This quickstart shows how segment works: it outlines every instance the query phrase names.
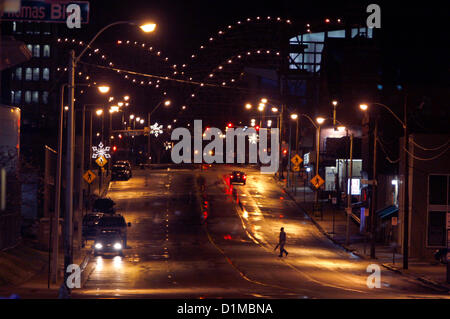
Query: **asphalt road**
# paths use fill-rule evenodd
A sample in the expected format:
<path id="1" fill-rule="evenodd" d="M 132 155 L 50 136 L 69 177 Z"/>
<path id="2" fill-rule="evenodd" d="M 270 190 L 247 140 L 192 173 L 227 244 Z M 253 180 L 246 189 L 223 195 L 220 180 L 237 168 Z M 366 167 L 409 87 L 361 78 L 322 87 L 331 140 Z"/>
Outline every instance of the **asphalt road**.
<path id="1" fill-rule="evenodd" d="M 247 168 L 248 177 L 246 186 L 228 185 L 228 176 L 233 167 L 221 166 L 202 171 L 187 169 L 135 170 L 130 180 L 112 182 L 108 195 L 116 201 L 119 211 L 132 225 L 128 230 L 128 246 L 123 257 L 94 257 L 95 266 L 84 287 L 73 291 L 73 298 L 442 298 L 449 298 L 448 294 L 440 293 L 405 277 L 381 268 L 381 288 L 367 288 L 367 266 L 373 262 L 362 260 L 330 242 L 282 191 L 276 184 L 271 176 L 262 175 L 256 170 Z M 288 237 L 287 248 L 289 256 L 280 259 L 274 249 L 280 227 L 285 227 Z"/>

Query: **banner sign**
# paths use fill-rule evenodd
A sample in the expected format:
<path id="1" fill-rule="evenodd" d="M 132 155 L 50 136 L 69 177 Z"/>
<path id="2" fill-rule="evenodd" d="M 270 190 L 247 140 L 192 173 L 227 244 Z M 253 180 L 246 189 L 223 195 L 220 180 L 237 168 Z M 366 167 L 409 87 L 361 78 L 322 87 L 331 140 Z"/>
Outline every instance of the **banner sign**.
<path id="1" fill-rule="evenodd" d="M 67 7 L 72 4 L 78 5 L 80 9 L 80 13 L 81 23 L 85 24 L 89 23 L 89 1 L 53 1 L 49 0 L 41 1 L 31 1 L 23 0 L 21 4 L 20 10 L 16 12 L 4 12 L 0 19 L 2 21 L 19 21 L 42 22 L 66 23 L 70 13 L 67 13 Z"/>

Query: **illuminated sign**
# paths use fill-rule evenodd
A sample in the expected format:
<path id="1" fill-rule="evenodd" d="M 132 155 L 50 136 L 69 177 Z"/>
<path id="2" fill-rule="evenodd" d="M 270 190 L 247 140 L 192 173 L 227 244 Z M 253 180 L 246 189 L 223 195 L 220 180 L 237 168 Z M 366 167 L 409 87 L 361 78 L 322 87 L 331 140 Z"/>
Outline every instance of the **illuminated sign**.
<path id="1" fill-rule="evenodd" d="M 353 177 L 351 184 L 351 195 L 359 195 L 361 194 L 360 183 L 360 179 L 354 178 Z M 348 186 L 347 193 L 349 193 L 350 185 L 350 179 L 348 179 Z"/>

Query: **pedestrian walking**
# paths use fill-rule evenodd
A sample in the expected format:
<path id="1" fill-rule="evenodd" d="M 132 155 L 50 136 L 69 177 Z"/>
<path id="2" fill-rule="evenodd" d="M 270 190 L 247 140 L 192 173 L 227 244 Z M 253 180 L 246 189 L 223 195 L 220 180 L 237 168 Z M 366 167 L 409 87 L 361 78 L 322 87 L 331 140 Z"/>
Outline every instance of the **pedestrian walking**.
<path id="1" fill-rule="evenodd" d="M 288 253 L 284 248 L 284 247 L 286 243 L 286 234 L 284 231 L 284 227 L 280 228 L 279 241 L 277 245 L 274 250 L 276 250 L 279 246 L 280 250 L 280 254 L 279 257 L 282 257 L 284 252 L 286 257 L 288 254 Z"/>

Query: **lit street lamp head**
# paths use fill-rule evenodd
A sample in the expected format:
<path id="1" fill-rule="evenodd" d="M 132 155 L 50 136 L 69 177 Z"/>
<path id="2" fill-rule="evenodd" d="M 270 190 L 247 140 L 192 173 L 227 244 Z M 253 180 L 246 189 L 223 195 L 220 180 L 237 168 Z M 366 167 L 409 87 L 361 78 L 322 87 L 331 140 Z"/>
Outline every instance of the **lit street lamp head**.
<path id="1" fill-rule="evenodd" d="M 291 114 L 291 119 L 295 120 L 299 117 L 298 116 L 297 114 Z"/>
<path id="2" fill-rule="evenodd" d="M 333 100 L 332 103 L 333 106 L 337 106 L 338 102 L 335 100 Z"/>
<path id="3" fill-rule="evenodd" d="M 164 103 L 165 106 L 170 106 L 171 105 L 171 101 L 170 100 L 166 100 Z"/>
<path id="4" fill-rule="evenodd" d="M 359 106 L 361 110 L 366 111 L 368 109 L 368 105 L 366 104 L 360 104 Z"/>
<path id="5" fill-rule="evenodd" d="M 268 102 L 267 98 L 263 98 L 261 99 L 261 103 L 267 104 L 266 103 Z"/>
<path id="6" fill-rule="evenodd" d="M 97 111 L 96 109 L 96 114 L 99 116 L 103 114 L 103 110 L 102 109 L 98 109 Z"/>
<path id="7" fill-rule="evenodd" d="M 320 125 L 324 123 L 325 119 L 326 118 L 321 117 L 317 117 L 316 120 L 316 122 Z"/>
<path id="8" fill-rule="evenodd" d="M 98 86 L 98 89 L 100 93 L 105 94 L 109 92 L 110 91 L 110 87 L 106 85 L 100 85 L 102 86 Z"/>
<path id="9" fill-rule="evenodd" d="M 142 30 L 147 33 L 153 32 L 156 28 L 156 24 L 152 23 L 148 23 L 146 24 L 140 25 L 141 30 Z"/>
<path id="10" fill-rule="evenodd" d="M 253 106 L 249 103 L 245 104 L 245 106 L 246 109 L 251 109 L 252 107 Z"/>

